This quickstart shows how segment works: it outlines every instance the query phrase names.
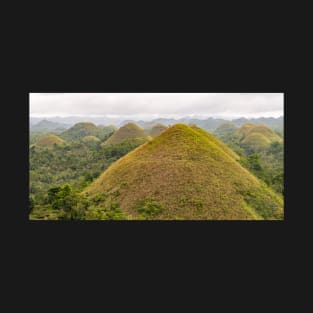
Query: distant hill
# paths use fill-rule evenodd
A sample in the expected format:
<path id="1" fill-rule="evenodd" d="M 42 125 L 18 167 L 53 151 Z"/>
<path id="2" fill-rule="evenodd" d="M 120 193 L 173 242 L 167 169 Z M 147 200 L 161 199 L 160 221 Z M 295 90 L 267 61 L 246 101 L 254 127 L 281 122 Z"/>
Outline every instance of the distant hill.
<path id="1" fill-rule="evenodd" d="M 133 123 L 128 123 L 120 128 L 116 131 L 105 141 L 103 145 L 107 146 L 110 145 L 118 144 L 126 140 L 133 139 L 140 140 L 143 142 L 147 142 L 145 141 L 151 140 L 151 138 L 142 128 L 137 125 Z"/>
<path id="2" fill-rule="evenodd" d="M 157 125 L 153 125 L 149 132 L 149 134 L 153 137 L 157 136 L 158 135 L 162 132 L 168 128 L 166 125 L 159 123 L 155 124 Z"/>
<path id="3" fill-rule="evenodd" d="M 176 124 L 163 132 L 152 140 L 135 149 L 114 163 L 95 181 L 82 193 L 92 199 L 97 196 L 98 208 L 112 206 L 113 201 L 119 204 L 122 211 L 131 219 L 183 219 L 196 220 L 200 219 L 223 220 L 283 219 L 283 199 L 239 164 L 237 154 L 212 135 L 197 127 L 180 124 Z"/>
<path id="4" fill-rule="evenodd" d="M 118 129 L 115 125 L 107 125 L 109 126 L 102 125 L 98 125 L 98 129 L 99 128 L 105 131 L 107 133 L 105 134 L 109 134 L 112 133 Z"/>
<path id="5" fill-rule="evenodd" d="M 52 148 L 55 146 L 61 146 L 65 144 L 65 141 L 58 136 L 57 136 L 53 134 L 48 134 L 50 135 L 46 135 L 40 138 L 33 146 L 37 148 Z"/>
<path id="6" fill-rule="evenodd" d="M 90 136 L 94 136 L 102 140 L 106 138 L 108 133 L 107 131 L 103 129 L 98 127 L 94 124 L 89 122 L 82 122 L 76 124 L 67 130 L 61 133 L 60 137 L 67 141 L 76 141 L 82 139 L 83 137 Z"/>
<path id="7" fill-rule="evenodd" d="M 265 118 L 266 117 L 255 118 L 245 119 L 247 118 L 233 119 L 231 122 L 238 127 L 248 123 L 253 124 L 257 124 L 264 125 L 272 129 L 279 129 L 283 128 L 284 123 L 284 119 L 282 115 L 281 117 L 275 118 L 271 117 Z"/>
<path id="8" fill-rule="evenodd" d="M 269 128 L 264 125 L 245 124 L 237 130 L 236 134 L 238 134 L 241 146 L 245 148 L 246 150 L 250 150 L 256 152 L 263 151 L 271 146 L 271 144 L 275 142 L 282 143 L 284 140 L 273 131 Z"/>
<path id="9" fill-rule="evenodd" d="M 233 123 L 227 122 L 222 124 L 215 129 L 214 134 L 215 135 L 222 140 L 229 137 L 230 136 L 235 133 L 238 129 Z"/>
<path id="10" fill-rule="evenodd" d="M 30 130 L 33 132 L 39 132 L 37 131 L 44 132 L 56 131 L 60 132 L 65 130 L 70 127 L 69 125 L 62 123 L 58 123 L 47 120 L 41 120 L 41 121 L 33 125 L 31 125 Z"/>

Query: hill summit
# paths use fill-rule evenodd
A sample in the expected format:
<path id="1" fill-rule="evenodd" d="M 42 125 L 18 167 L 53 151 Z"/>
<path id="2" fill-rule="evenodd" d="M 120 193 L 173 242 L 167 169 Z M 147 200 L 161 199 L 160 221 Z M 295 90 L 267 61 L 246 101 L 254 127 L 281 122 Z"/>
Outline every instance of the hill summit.
<path id="1" fill-rule="evenodd" d="M 151 138 L 142 128 L 137 125 L 133 123 L 128 123 L 120 128 L 116 131 L 114 132 L 112 136 L 107 139 L 104 143 L 105 146 L 111 145 L 118 144 L 124 141 L 132 139 L 141 140 L 142 142 L 143 143 L 149 140 L 151 140 Z"/>
<path id="2" fill-rule="evenodd" d="M 91 198 L 98 197 L 98 207 L 109 207 L 113 199 L 118 203 L 122 211 L 131 219 L 176 219 L 199 220 L 205 219 L 214 220 L 244 220 L 267 219 L 283 219 L 283 199 L 275 193 L 239 164 L 237 154 L 211 134 L 195 126 L 191 127 L 183 124 L 175 124 L 150 141 L 132 151 L 114 163 L 95 181 L 85 189 L 84 194 Z"/>

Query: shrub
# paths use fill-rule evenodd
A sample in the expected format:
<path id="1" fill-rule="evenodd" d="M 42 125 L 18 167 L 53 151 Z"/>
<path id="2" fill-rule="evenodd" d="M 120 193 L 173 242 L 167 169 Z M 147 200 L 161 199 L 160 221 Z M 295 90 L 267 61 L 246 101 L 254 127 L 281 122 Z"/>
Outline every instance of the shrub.
<path id="1" fill-rule="evenodd" d="M 146 217 L 153 216 L 160 214 L 164 209 L 162 205 L 157 202 L 153 197 L 147 197 L 139 202 L 136 209 L 138 213 L 139 213 Z"/>

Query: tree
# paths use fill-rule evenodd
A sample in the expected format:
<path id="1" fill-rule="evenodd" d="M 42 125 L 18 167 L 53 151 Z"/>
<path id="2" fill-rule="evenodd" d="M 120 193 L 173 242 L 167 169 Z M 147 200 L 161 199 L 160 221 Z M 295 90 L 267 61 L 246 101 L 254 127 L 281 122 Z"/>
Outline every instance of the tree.
<path id="1" fill-rule="evenodd" d="M 58 193 L 61 189 L 61 187 L 53 187 L 55 188 L 50 188 L 48 191 L 48 201 L 49 203 L 53 203 L 54 201 L 58 199 Z"/>
<path id="2" fill-rule="evenodd" d="M 256 153 L 254 153 L 248 156 L 248 160 L 249 168 L 254 171 L 262 171 L 262 167 L 260 163 L 260 159 L 258 154 Z"/>

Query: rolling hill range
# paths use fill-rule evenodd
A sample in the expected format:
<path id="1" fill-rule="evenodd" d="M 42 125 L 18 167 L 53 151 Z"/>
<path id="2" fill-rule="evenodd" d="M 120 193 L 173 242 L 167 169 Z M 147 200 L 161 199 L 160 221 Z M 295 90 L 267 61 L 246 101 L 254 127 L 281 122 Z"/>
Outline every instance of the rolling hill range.
<path id="1" fill-rule="evenodd" d="M 105 146 L 114 145 L 119 144 L 127 140 L 134 140 L 141 144 L 149 140 L 151 140 L 151 138 L 142 128 L 137 125 L 133 123 L 128 123 L 120 128 L 116 131 L 102 144 Z"/>
<path id="2" fill-rule="evenodd" d="M 177 119 L 171 118 L 159 118 L 148 121 L 136 120 L 125 120 L 119 125 L 122 126 L 128 123 L 135 123 L 140 126 L 144 128 L 151 128 L 151 125 L 159 123 L 166 125 L 171 125 L 179 123 L 190 124 L 194 124 L 204 129 L 209 131 L 213 131 L 222 124 L 230 122 L 237 127 L 241 127 L 242 125 L 250 123 L 251 124 L 265 125 L 272 129 L 276 129 L 283 130 L 284 119 L 282 116 L 278 118 L 269 117 L 269 118 L 262 117 L 258 118 L 239 118 L 233 119 L 229 121 L 225 119 L 219 118 L 215 118 L 211 117 L 204 119 L 202 119 L 187 117 Z"/>
<path id="3" fill-rule="evenodd" d="M 211 134 L 195 126 L 188 126 L 181 123 L 170 127 L 150 141 L 132 151 L 114 163 L 97 179 L 81 193 L 91 199 L 97 198 L 97 204 L 99 208 L 112 206 L 113 202 L 119 205 L 121 210 L 130 219 L 178 219 L 199 220 L 203 219 L 214 220 L 236 220 L 283 219 L 283 199 L 238 163 L 239 156 L 223 143 Z M 110 137 L 117 141 L 121 139 L 114 137 L 118 131 Z"/>

